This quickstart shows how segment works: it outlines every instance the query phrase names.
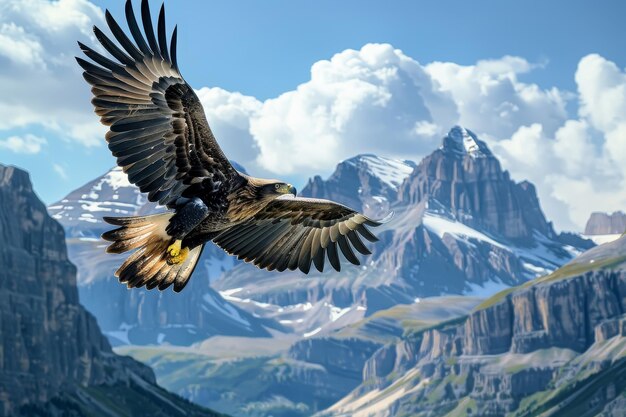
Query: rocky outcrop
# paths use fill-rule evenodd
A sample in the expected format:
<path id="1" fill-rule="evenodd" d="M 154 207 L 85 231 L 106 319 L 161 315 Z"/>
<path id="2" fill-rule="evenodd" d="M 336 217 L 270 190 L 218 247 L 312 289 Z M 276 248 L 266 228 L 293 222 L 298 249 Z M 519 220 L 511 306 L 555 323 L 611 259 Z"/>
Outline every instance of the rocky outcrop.
<path id="1" fill-rule="evenodd" d="M 626 232 L 626 213 L 619 211 L 617 211 L 611 214 L 602 212 L 596 212 L 592 213 L 586 224 L 584 234 L 587 235 L 599 235 L 622 234 Z"/>
<path id="2" fill-rule="evenodd" d="M 115 355 L 106 339 L 101 333 L 94 317 L 79 304 L 76 282 L 76 269 L 67 258 L 63 227 L 46 213 L 46 208 L 34 193 L 27 173 L 16 168 L 0 166 L 0 288 L 0 410 L 0 415 L 52 415 L 53 411 L 75 413 L 92 399 L 93 415 L 118 415 L 122 412 L 129 412 L 135 405 L 120 403 L 120 409 L 115 412 L 93 399 L 88 388 L 99 391 L 113 401 L 120 400 L 130 401 L 133 396 L 161 404 L 169 396 L 180 407 L 171 415 L 183 415 L 186 407 L 191 415 L 212 415 L 167 394 L 159 399 L 163 392 L 155 384 L 155 376 L 149 368 L 129 358 Z M 59 409 L 59 402 L 72 407 L 74 411 Z M 120 386 L 120 392 L 116 394 L 109 387 Z M 141 411 L 135 415 L 146 415 Z"/>
<path id="3" fill-rule="evenodd" d="M 497 354 L 509 351 L 513 353 L 527 353 L 540 349 L 554 347 L 571 349 L 581 353 L 596 341 L 595 333 L 597 326 L 606 326 L 605 321 L 618 319 L 626 308 L 624 289 L 626 289 L 626 273 L 621 271 L 594 271 L 566 281 L 535 285 L 515 292 L 493 306 L 470 315 L 465 325 L 465 353 L 471 355 Z"/>
<path id="4" fill-rule="evenodd" d="M 421 224 L 413 225 L 407 222 L 407 227 L 382 236 L 384 244 L 375 248 L 379 269 L 395 271 L 397 277 L 403 278 L 416 296 L 422 297 L 446 294 L 462 294 L 484 286 L 497 277 L 501 284 L 516 285 L 526 281 L 529 275 L 519 254 L 503 244 L 496 244 L 486 235 L 478 233 L 474 240 L 455 234 L 456 229 L 463 226 L 454 216 L 434 199 L 418 205 L 414 212 L 422 210 L 421 214 L 405 216 L 416 217 Z M 562 253 L 565 261 L 567 255 Z M 397 216 L 404 217 L 402 213 Z"/>
<path id="5" fill-rule="evenodd" d="M 380 344 L 354 338 L 345 339 L 325 338 L 303 339 L 291 346 L 288 353 L 288 357 L 297 360 L 320 365 L 324 367 L 328 372 L 353 379 L 356 383 L 354 386 L 358 385 L 361 381 L 363 367 L 366 361 L 377 349 L 381 347 Z"/>

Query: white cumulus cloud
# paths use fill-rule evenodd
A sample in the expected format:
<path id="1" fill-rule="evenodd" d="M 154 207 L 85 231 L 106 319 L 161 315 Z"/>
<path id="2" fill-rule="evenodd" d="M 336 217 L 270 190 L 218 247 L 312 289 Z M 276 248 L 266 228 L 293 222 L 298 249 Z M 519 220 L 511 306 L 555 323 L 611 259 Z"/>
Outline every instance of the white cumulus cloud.
<path id="1" fill-rule="evenodd" d="M 222 149 L 227 156 L 248 168 L 253 167 L 260 150 L 250 132 L 250 121 L 261 109 L 262 103 L 254 97 L 244 95 L 237 92 L 230 92 L 217 87 L 212 88 L 204 87 L 196 91 L 203 106 L 213 132 L 217 138 Z"/>
<path id="2" fill-rule="evenodd" d="M 451 97 L 437 91 L 437 87 L 419 63 L 388 44 L 367 44 L 360 50 L 346 50 L 333 56 L 330 60 L 319 61 L 312 66 L 310 81 L 300 85 L 296 89 L 264 102 L 261 111 L 251 119 L 251 131 L 260 151 L 257 161 L 264 168 L 278 174 L 328 172 L 339 160 L 361 152 L 370 152 L 405 158 L 421 156 L 438 145 L 436 135 L 440 135 L 457 120 L 456 107 Z"/>
<path id="3" fill-rule="evenodd" d="M 564 94 L 555 88 L 545 90 L 534 84 L 523 83 L 518 80 L 518 75 L 531 70 L 535 67 L 522 58 L 506 56 L 500 59 L 479 61 L 474 65 L 461 65 L 449 62 L 435 62 L 427 65 L 426 70 L 439 87 L 440 93 L 449 93 L 455 102 L 459 116 L 457 123 L 470 128 L 477 133 L 490 135 L 494 138 L 510 137 L 520 126 L 541 122 L 545 129 L 554 132 L 566 117 Z"/>
<path id="4" fill-rule="evenodd" d="M 515 178 L 527 178 L 535 183 L 549 218 L 554 219 L 557 226 L 581 230 L 592 211 L 613 211 L 626 209 L 626 130 L 626 73 L 618 68 L 614 63 L 596 54 L 583 57 L 580 61 L 575 76 L 578 93 L 578 118 L 563 121 L 553 133 L 549 122 L 537 117 L 536 124 L 520 126 L 509 138 L 492 143 L 494 150 L 503 160 L 503 165 L 510 170 Z"/>
<path id="5" fill-rule="evenodd" d="M 103 14 L 101 9 L 86 0 L 0 0 L 0 83 L 2 90 L 0 97 L 0 130 L 21 127 L 39 126 L 52 131 L 65 139 L 75 141 L 86 146 L 96 146 L 102 143 L 105 130 L 99 123 L 92 110 L 89 89 L 82 79 L 80 70 L 73 57 L 79 53 L 76 40 L 95 41 L 91 28 L 95 24 L 103 24 Z"/>
<path id="6" fill-rule="evenodd" d="M 575 77 L 578 88 L 580 100 L 580 116 L 589 120 L 594 127 L 605 133 L 616 128 L 618 124 L 626 121 L 626 74 L 618 68 L 616 64 L 596 54 L 591 54 L 581 59 Z"/>
<path id="7" fill-rule="evenodd" d="M 64 180 L 67 180 L 69 177 L 66 170 L 62 165 L 55 163 L 54 162 L 52 166 L 55 173 Z"/>
<path id="8" fill-rule="evenodd" d="M 310 80 L 279 96 L 265 101 L 259 111 L 251 112 L 250 131 L 259 152 L 256 165 L 276 174 L 297 174 L 328 173 L 338 160 L 350 157 L 357 153 L 370 152 L 389 156 L 419 160 L 438 146 L 442 137 L 453 124 L 465 125 L 491 142 L 511 137 L 519 127 L 540 123 L 542 131 L 552 136 L 567 118 L 566 105 L 567 94 L 555 89 L 543 89 L 536 85 L 520 82 L 517 75 L 533 70 L 536 66 L 519 57 L 506 56 L 500 59 L 478 61 L 475 65 L 462 65 L 446 62 L 437 62 L 424 65 L 387 44 L 368 44 L 357 50 L 346 50 L 313 65 Z"/>

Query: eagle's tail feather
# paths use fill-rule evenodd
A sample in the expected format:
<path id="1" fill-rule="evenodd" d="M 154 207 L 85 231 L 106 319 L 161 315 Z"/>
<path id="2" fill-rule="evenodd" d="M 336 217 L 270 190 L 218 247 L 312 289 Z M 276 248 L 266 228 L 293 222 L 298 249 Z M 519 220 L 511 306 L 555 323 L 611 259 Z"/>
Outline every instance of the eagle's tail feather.
<path id="1" fill-rule="evenodd" d="M 186 256 L 176 258 L 182 261 L 173 262 L 167 248 L 176 240 L 165 231 L 173 212 L 153 215 L 136 217 L 104 217 L 105 222 L 121 227 L 102 234 L 102 238 L 113 243 L 107 247 L 107 253 L 123 253 L 135 249 L 137 250 L 128 257 L 115 273 L 119 280 L 130 288 L 146 286 L 147 289 L 157 288 L 162 291 L 174 283 L 174 291 L 179 292 L 185 287 L 196 265 L 202 251 L 203 245 L 194 248 L 186 252 Z"/>

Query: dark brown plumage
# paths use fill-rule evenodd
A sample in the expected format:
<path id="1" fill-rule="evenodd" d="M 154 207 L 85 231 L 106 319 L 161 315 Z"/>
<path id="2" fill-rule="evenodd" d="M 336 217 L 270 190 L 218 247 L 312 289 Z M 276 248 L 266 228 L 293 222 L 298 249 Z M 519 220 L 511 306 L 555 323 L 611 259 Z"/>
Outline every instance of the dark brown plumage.
<path id="1" fill-rule="evenodd" d="M 175 292 L 183 289 L 192 273 L 205 243 L 211 240 L 226 251 L 261 268 L 280 271 L 298 269 L 307 274 L 312 264 L 322 272 L 326 257 L 334 269 L 341 270 L 339 252 L 351 263 L 359 265 L 357 253 L 370 254 L 361 238 L 377 241 L 366 226 L 377 226 L 381 224 L 347 207 L 331 201 L 295 197 L 295 188 L 280 181 L 254 178 L 237 171 L 222 152 L 207 122 L 203 108 L 193 89 L 183 80 L 176 59 L 177 28 L 173 32 L 169 49 L 167 44 L 164 6 L 160 11 L 155 36 L 147 0 L 141 2 L 141 17 L 145 38 L 136 20 L 131 1 L 127 0 L 125 9 L 131 40 L 107 11 L 105 19 L 118 45 L 95 26 L 94 31 L 96 37 L 113 58 L 108 58 L 79 42 L 81 49 L 92 62 L 77 58 L 85 79 L 92 86 L 94 111 L 109 128 L 106 137 L 109 148 L 128 177 L 152 201 L 159 203 L 174 211 L 152 216 L 104 219 L 118 228 L 104 234 L 103 238 L 113 242 L 106 250 L 114 254 L 136 249 L 115 273 L 128 287 L 166 288 L 173 284 Z"/>

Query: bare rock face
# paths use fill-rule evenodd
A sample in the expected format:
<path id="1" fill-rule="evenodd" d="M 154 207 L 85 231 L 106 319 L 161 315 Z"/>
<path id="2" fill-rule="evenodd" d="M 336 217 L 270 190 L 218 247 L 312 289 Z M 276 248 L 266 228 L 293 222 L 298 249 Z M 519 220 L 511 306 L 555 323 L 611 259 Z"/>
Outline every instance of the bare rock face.
<path id="1" fill-rule="evenodd" d="M 535 350 L 553 347 L 566 348 L 581 352 L 585 351 L 595 340 L 595 328 L 607 320 L 619 317 L 626 307 L 621 287 L 625 284 L 626 274 L 619 272 L 600 272 L 584 274 L 578 278 L 549 285 L 543 284 L 520 290 L 488 309 L 481 310 L 471 315 L 466 323 L 466 353 L 480 355 L 494 354 L 510 351 L 514 353 L 528 353 Z M 474 344 L 470 341 L 482 341 L 482 344 Z M 488 324 L 482 326 L 476 323 Z"/>
<path id="2" fill-rule="evenodd" d="M 340 340 L 331 338 L 313 338 L 302 340 L 291 346 L 287 355 L 293 359 L 323 366 L 329 372 L 342 375 L 355 381 L 355 387 L 361 380 L 362 370 L 366 361 L 381 345 L 376 343 L 355 338 L 351 339 Z"/>
<path id="3" fill-rule="evenodd" d="M 68 379 L 84 384 L 102 383 L 106 377 L 101 353 L 111 353 L 109 345 L 100 333 L 94 318 L 79 305 L 75 279 L 76 269 L 69 261 L 66 255 L 63 228 L 47 215 L 45 206 L 35 197 L 27 173 L 11 167 L 1 167 L 0 172 L 0 252 L 2 268 L 0 268 L 0 292 L 2 360 L 2 400 L 5 414 L 26 402 L 46 399 L 55 394 Z"/>
<path id="4" fill-rule="evenodd" d="M 621 234 L 626 232 L 626 213 L 618 211 L 611 214 L 600 212 L 596 212 L 592 213 L 588 221 L 587 221 L 584 234 L 587 235 L 598 235 Z"/>
<path id="5" fill-rule="evenodd" d="M 107 339 L 102 335 L 94 317 L 80 305 L 76 285 L 76 268 L 68 261 L 63 227 L 47 214 L 46 208 L 34 193 L 27 173 L 16 168 L 0 166 L 0 415 L 47 415 L 59 410 L 59 404 L 72 405 L 74 411 L 68 415 L 79 415 L 83 405 L 76 393 L 88 387 L 98 390 L 115 401 L 115 394 L 122 410 L 126 409 L 123 401 L 134 395 L 145 400 L 152 392 L 163 391 L 156 386 L 153 372 L 147 367 L 131 359 L 113 354 Z M 214 415 L 208 412 L 193 414 L 200 410 L 188 405 L 191 415 Z M 119 415 L 103 408 L 93 415 Z M 109 386 L 127 387 L 116 394 L 109 392 Z M 184 408 L 171 414 L 180 415 Z M 48 403 L 55 397 L 55 404 Z"/>

